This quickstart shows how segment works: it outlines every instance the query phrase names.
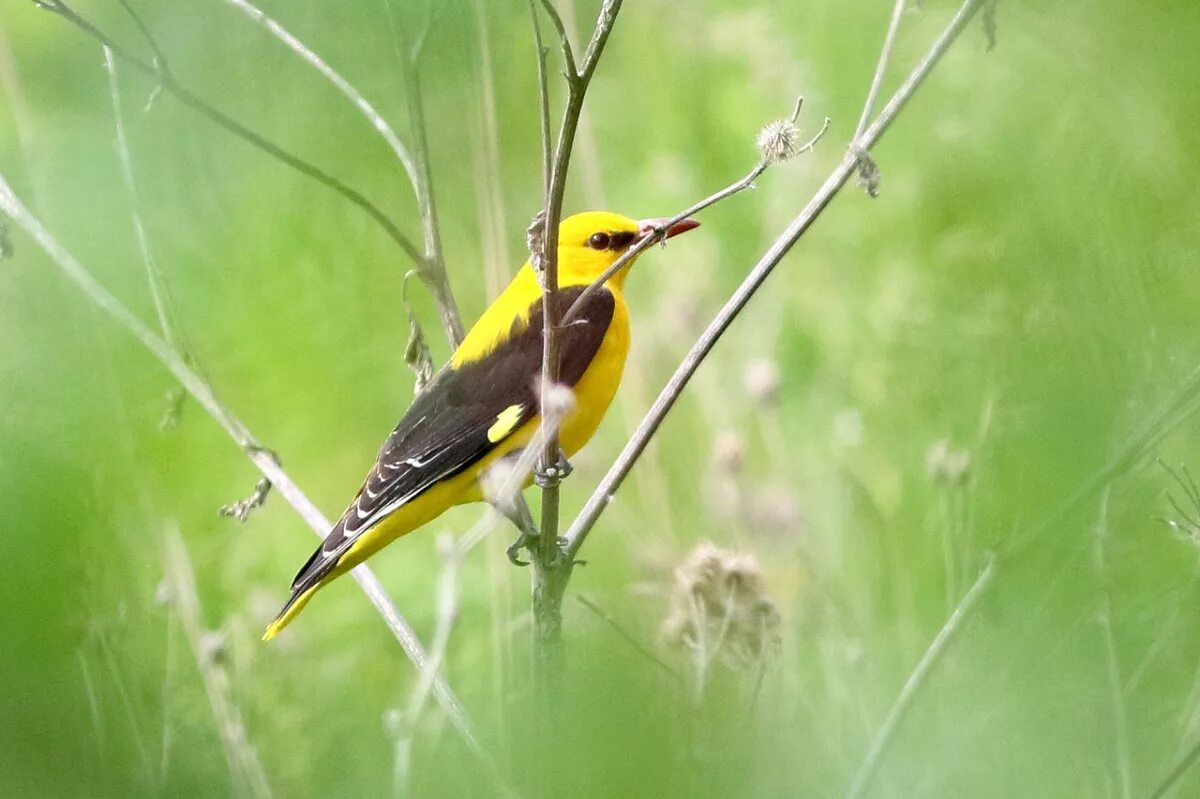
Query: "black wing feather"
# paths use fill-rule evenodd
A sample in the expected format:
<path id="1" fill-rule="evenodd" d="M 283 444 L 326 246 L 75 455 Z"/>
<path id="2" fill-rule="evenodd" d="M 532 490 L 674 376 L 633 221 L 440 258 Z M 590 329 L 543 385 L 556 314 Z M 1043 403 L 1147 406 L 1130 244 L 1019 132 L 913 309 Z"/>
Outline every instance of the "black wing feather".
<path id="1" fill-rule="evenodd" d="M 291 584 L 294 598 L 328 574 L 352 542 L 397 508 L 415 498 L 436 483 L 451 478 L 478 461 L 500 442 L 489 441 L 488 431 L 502 411 L 517 404 L 523 409 L 514 430 L 537 414 L 543 353 L 544 312 L 540 298 L 531 308 L 527 323 L 517 319 L 509 336 L 484 358 L 457 368 L 444 367 L 416 399 L 384 443 L 375 464 L 353 502 Z M 560 382 L 572 387 L 580 380 L 598 350 L 611 322 L 616 300 L 605 288 L 591 294 L 574 320 L 561 333 Z M 583 286 L 560 289 L 555 298 L 560 319 L 582 293 Z"/>

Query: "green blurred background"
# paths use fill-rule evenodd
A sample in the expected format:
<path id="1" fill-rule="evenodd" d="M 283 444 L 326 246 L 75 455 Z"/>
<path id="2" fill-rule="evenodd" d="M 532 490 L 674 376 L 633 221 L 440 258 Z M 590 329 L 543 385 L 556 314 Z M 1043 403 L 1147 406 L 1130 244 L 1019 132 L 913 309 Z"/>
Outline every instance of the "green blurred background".
<path id="1" fill-rule="evenodd" d="M 880 198 L 848 186 L 713 353 L 589 541 L 566 602 L 564 688 L 553 729 L 538 725 L 529 666 L 528 575 L 503 559 L 512 531 L 501 528 L 467 557 L 446 670 L 508 783 L 523 795 L 842 796 L 910 672 L 993 553 L 985 593 L 914 695 L 863 794 L 878 797 L 1147 796 L 1200 737 L 1200 594 L 1197 546 L 1163 522 L 1199 514 L 1164 466 L 1197 468 L 1200 203 L 1200 5 L 1008 0 L 998 6 L 995 51 L 976 20 L 878 147 Z M 414 729 L 407 768 L 389 718 L 408 706 L 416 673 L 351 580 L 333 585 L 273 644 L 257 638 L 316 539 L 279 496 L 241 525 L 215 512 L 253 487 L 254 468 L 195 403 L 184 401 L 178 426 L 159 430 L 173 381 L 126 333 L 96 311 L 24 234 L 12 233 L 16 257 L 0 263 L 0 752 L 0 790 L 7 796 L 494 795 L 500 790 L 431 701 Z M 196 360 L 220 393 L 327 514 L 338 514 L 411 397 L 401 285 L 410 263 L 362 212 L 204 120 L 169 96 L 125 67 L 120 82 L 142 214 Z M 669 214 L 738 177 L 753 163 L 756 131 L 806 95 L 805 130 L 834 121 L 815 153 L 771 170 L 755 190 L 704 213 L 704 228 L 646 256 L 630 280 L 636 344 L 620 397 L 565 489 L 564 510 L 577 510 L 698 331 L 841 156 L 860 111 L 892 3 L 837 0 L 628 2 L 592 89 L 566 207 L 608 207 L 636 216 Z M 524 2 L 437 3 L 422 72 L 437 198 L 453 287 L 469 322 L 523 258 L 524 227 L 540 205 L 535 74 Z M 100 47 L 55 17 L 13 0 L 0 13 L 0 172 L 55 235 L 143 320 L 154 320 L 115 151 L 112 110 Z M 349 104 L 297 57 L 224 2 L 137 3 L 179 80 L 221 109 L 364 191 L 419 239 L 413 195 L 390 151 Z M 778 645 L 761 663 L 714 664 L 701 701 L 688 686 L 694 659 L 661 641 L 676 567 L 701 540 L 757 557 L 779 616 Z M 425 19 L 425 4 L 394 0 L 395 28 L 383 3 L 268 3 L 263 8 L 339 69 L 408 137 L 397 45 Z M 452 512 L 372 561 L 398 606 L 428 643 L 436 626 L 437 534 L 467 531 L 481 509 Z M 953 4 L 929 0 L 905 16 L 887 92 L 949 19 Z M 196 578 L 195 615 L 163 579 L 172 531 L 179 531 Z M 117 2 L 80 0 L 79 10 L 139 53 L 149 51 Z M 427 295 L 411 291 L 439 361 L 448 354 Z M 583 32 L 598 3 L 558 4 Z M 1175 784 L 1176 797 L 1200 793 L 1200 769 Z"/>

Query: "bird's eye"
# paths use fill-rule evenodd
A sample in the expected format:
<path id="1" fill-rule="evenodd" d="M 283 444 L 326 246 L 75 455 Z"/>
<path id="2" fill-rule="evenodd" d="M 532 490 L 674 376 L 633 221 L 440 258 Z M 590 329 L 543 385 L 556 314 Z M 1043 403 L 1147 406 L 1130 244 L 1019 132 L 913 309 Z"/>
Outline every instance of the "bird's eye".
<path id="1" fill-rule="evenodd" d="M 605 232 L 596 232 L 587 240 L 587 246 L 596 250 L 607 250 L 611 242 L 611 238 L 609 234 Z"/>

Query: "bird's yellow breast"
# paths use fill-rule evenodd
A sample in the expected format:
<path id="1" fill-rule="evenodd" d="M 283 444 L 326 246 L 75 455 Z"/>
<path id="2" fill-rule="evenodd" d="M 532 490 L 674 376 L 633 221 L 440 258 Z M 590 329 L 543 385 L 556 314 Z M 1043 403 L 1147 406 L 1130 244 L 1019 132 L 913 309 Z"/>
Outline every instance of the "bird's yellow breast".
<path id="1" fill-rule="evenodd" d="M 610 287 L 615 299 L 613 316 L 606 334 L 592 361 L 574 388 L 574 407 L 564 420 L 560 432 L 560 445 L 568 457 L 580 450 L 594 435 L 614 397 L 621 380 L 630 345 L 630 325 L 627 306 L 620 291 Z M 532 422 L 535 430 L 540 417 Z"/>

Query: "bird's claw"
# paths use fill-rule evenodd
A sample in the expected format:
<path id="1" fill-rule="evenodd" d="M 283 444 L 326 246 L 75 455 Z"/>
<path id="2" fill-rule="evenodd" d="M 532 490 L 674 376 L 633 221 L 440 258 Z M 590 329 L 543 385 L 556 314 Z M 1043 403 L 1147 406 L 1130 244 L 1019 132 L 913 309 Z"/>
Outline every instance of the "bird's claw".
<path id="1" fill-rule="evenodd" d="M 574 469 L 561 448 L 558 453 L 558 457 L 553 465 L 542 469 L 538 468 L 534 470 L 535 483 L 542 488 L 557 486 L 561 480 L 569 476 Z"/>
<path id="2" fill-rule="evenodd" d="M 520 555 L 522 550 L 528 550 L 531 554 L 535 552 L 541 535 L 522 531 L 517 538 L 506 550 L 506 555 L 512 564 L 518 566 L 528 566 L 530 562 L 521 559 Z M 587 561 L 579 560 L 572 560 L 567 548 L 569 543 L 567 538 L 558 535 L 556 539 L 556 552 L 552 565 L 554 569 L 565 565 L 569 562 L 573 565 L 584 565 Z"/>
<path id="3" fill-rule="evenodd" d="M 529 562 L 521 559 L 520 554 L 522 549 L 527 549 L 532 552 L 538 539 L 538 535 L 522 530 L 519 534 L 518 538 L 506 549 L 506 555 L 512 564 L 518 566 L 528 566 Z"/>
<path id="4" fill-rule="evenodd" d="M 560 477 L 563 478 L 569 477 L 575 469 L 568 459 L 565 453 L 562 449 L 559 449 L 558 458 L 556 464 Z"/>

